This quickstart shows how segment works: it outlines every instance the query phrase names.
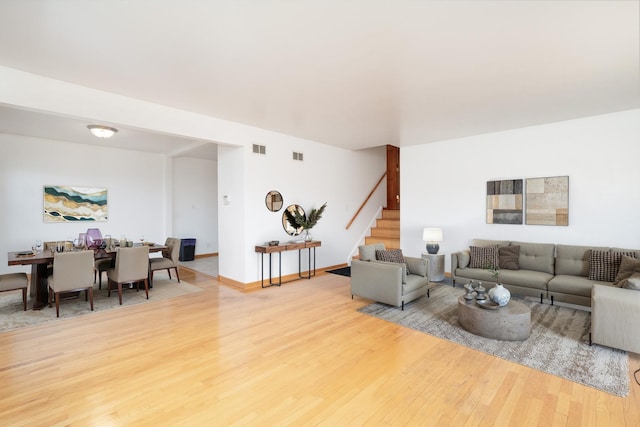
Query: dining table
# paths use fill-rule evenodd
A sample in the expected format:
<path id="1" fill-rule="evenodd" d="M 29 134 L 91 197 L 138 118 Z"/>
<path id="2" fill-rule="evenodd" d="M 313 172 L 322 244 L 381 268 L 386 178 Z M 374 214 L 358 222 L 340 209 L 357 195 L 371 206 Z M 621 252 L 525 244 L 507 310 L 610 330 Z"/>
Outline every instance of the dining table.
<path id="1" fill-rule="evenodd" d="M 39 310 L 48 305 L 48 293 L 47 270 L 50 265 L 53 265 L 54 255 L 54 251 L 50 250 L 36 251 L 29 250 L 25 251 L 12 251 L 8 252 L 8 266 L 31 265 L 30 292 L 33 310 Z M 117 247 L 110 249 L 94 249 L 94 259 L 115 258 L 117 253 Z M 158 244 L 147 244 L 150 253 L 159 252 L 167 248 L 167 246 Z M 134 244 L 135 247 L 141 244 Z"/>

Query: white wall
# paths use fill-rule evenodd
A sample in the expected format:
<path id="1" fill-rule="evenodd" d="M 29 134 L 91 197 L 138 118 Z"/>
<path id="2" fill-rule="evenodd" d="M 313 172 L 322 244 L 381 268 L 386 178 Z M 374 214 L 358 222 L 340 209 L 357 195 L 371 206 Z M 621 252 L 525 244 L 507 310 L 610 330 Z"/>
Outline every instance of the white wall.
<path id="1" fill-rule="evenodd" d="M 384 191 L 377 191 L 351 228 L 346 230 L 347 224 L 385 170 L 385 147 L 356 151 L 351 151 L 272 132 L 261 131 L 251 133 L 245 148 L 219 147 L 219 158 L 220 275 L 245 284 L 260 280 L 261 255 L 255 252 L 255 247 L 271 240 L 288 241 L 301 238 L 287 235 L 282 226 L 283 211 L 290 204 L 299 204 L 307 211 L 327 203 L 325 213 L 312 232 L 314 239 L 322 241 L 322 247 L 316 250 L 316 268 L 347 263 L 368 227 L 369 223 L 386 198 Z M 298 273 L 297 251 L 282 253 L 282 275 Z M 271 212 L 265 206 L 265 195 L 272 190 L 280 191 L 284 200 L 283 210 Z M 252 143 L 266 146 L 266 155 L 257 155 L 252 152 Z M 304 153 L 304 162 L 292 160 L 292 151 Z M 224 194 L 232 198 L 229 206 L 223 203 Z M 268 275 L 268 256 L 265 256 L 265 275 Z M 277 273 L 277 255 L 272 260 Z M 302 269 L 307 270 L 306 252 Z"/>
<path id="2" fill-rule="evenodd" d="M 467 247 L 473 238 L 501 239 L 525 241 L 640 248 L 640 222 L 637 218 L 640 211 L 640 109 L 441 142 L 405 147 L 401 151 L 401 193 L 403 202 L 401 212 L 401 242 L 404 253 L 415 256 L 426 251 L 421 238 L 423 227 L 442 227 L 444 235 L 439 252 L 446 254 L 446 270 L 450 271 L 450 253 Z M 569 226 L 499 225 L 486 224 L 486 182 L 495 180 L 569 175 Z"/>
<path id="3" fill-rule="evenodd" d="M 165 206 L 167 198 L 164 186 L 165 178 L 164 157 L 159 155 L 11 135 L 0 134 L 0 210 L 3 214 L 0 223 L 0 273 L 28 271 L 27 267 L 7 267 L 7 251 L 30 249 L 35 240 L 71 240 L 90 227 L 99 227 L 103 235 L 108 234 L 119 238 L 122 234 L 135 241 L 142 235 L 148 240 L 164 242 L 166 226 Z M 43 223 L 43 185 L 67 185 L 108 188 L 108 222 L 92 223 Z"/>
<path id="4" fill-rule="evenodd" d="M 174 158 L 172 164 L 172 190 L 173 236 L 180 238 L 196 238 L 196 255 L 214 253 L 218 252 L 218 217 L 217 194 L 218 183 L 217 172 L 217 162 L 212 160 L 189 158 Z"/>

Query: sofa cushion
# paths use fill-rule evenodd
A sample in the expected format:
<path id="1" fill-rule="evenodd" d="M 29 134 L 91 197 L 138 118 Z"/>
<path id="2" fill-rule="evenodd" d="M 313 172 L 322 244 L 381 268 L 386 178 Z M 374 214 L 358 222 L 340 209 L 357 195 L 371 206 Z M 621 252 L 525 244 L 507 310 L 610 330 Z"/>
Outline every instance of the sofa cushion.
<path id="1" fill-rule="evenodd" d="M 498 248 L 499 258 L 499 265 L 500 269 L 519 270 L 519 266 L 518 261 L 519 256 L 520 246 L 514 245 L 508 246 L 501 246 Z"/>
<path id="2" fill-rule="evenodd" d="M 513 242 L 510 244 L 520 246 L 519 261 L 519 269 L 536 271 L 554 274 L 555 254 L 555 244 L 539 243 Z"/>
<path id="3" fill-rule="evenodd" d="M 590 266 L 588 278 L 591 280 L 597 280 L 611 282 L 615 281 L 621 261 L 621 257 L 624 255 L 635 258 L 635 254 L 633 251 L 623 252 L 595 250 L 590 250 Z"/>
<path id="4" fill-rule="evenodd" d="M 472 246 L 478 246 L 482 247 L 493 246 L 505 246 L 509 245 L 509 241 L 496 240 L 478 239 L 473 239 L 472 244 Z"/>
<path id="5" fill-rule="evenodd" d="M 470 246 L 470 259 L 469 268 L 476 268 L 487 269 L 499 265 L 498 246 L 488 246 L 484 247 L 480 246 Z"/>
<path id="6" fill-rule="evenodd" d="M 600 283 L 590 280 L 586 277 L 582 276 L 564 275 L 556 275 L 549 281 L 547 286 L 550 293 L 560 293 L 572 295 L 577 295 L 585 297 L 591 297 L 592 288 L 594 284 L 610 285 L 610 283 L 604 282 Z"/>
<path id="7" fill-rule="evenodd" d="M 615 276 L 614 286 L 623 287 L 627 286 L 627 281 L 630 277 L 636 273 L 640 273 L 640 260 L 630 256 L 622 255 L 617 275 Z"/>
<path id="8" fill-rule="evenodd" d="M 384 244 L 380 243 L 376 244 L 368 245 L 363 245 L 359 246 L 359 255 L 360 255 L 359 259 L 363 261 L 371 261 L 376 259 L 375 250 L 385 250 Z"/>
<path id="9" fill-rule="evenodd" d="M 640 273 L 634 273 L 628 279 L 624 279 L 626 283 L 621 287 L 628 289 L 636 290 L 640 290 Z"/>
<path id="10" fill-rule="evenodd" d="M 564 245 L 558 244 L 556 250 L 555 275 L 568 275 L 581 276 L 586 278 L 589 274 L 590 260 L 590 250 L 607 250 L 607 247 L 592 247 L 586 246 Z"/>

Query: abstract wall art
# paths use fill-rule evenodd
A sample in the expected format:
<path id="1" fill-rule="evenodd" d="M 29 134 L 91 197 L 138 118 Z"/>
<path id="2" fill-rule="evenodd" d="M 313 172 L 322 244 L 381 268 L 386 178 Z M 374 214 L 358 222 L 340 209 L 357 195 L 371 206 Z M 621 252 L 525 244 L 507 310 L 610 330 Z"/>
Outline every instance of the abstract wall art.
<path id="1" fill-rule="evenodd" d="M 569 176 L 558 176 L 556 177 L 532 178 L 526 179 L 526 225 L 541 225 L 568 226 L 569 188 Z"/>
<path id="2" fill-rule="evenodd" d="M 489 224 L 523 224 L 523 179 L 511 180 L 487 181 L 487 198 L 486 221 Z"/>
<path id="3" fill-rule="evenodd" d="M 107 221 L 108 215 L 107 192 L 107 188 L 65 186 L 44 186 L 44 222 L 65 222 L 88 221 L 95 221 L 102 222 Z"/>

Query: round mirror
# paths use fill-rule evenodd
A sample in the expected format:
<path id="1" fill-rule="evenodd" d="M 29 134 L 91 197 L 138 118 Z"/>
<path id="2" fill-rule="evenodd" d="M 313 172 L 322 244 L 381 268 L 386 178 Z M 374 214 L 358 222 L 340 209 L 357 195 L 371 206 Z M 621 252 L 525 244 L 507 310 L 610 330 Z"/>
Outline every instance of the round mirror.
<path id="1" fill-rule="evenodd" d="M 278 212 L 282 208 L 283 204 L 283 199 L 281 195 L 278 191 L 273 190 L 267 193 L 265 200 L 266 205 L 269 211 L 274 212 Z"/>
<path id="2" fill-rule="evenodd" d="M 305 211 L 301 206 L 293 204 L 288 206 L 285 210 L 282 217 L 282 221 L 283 227 L 286 233 L 292 236 L 296 236 L 303 232 L 303 228 L 301 227 L 295 228 L 295 221 L 294 212 L 298 212 L 301 216 L 305 216 Z"/>

